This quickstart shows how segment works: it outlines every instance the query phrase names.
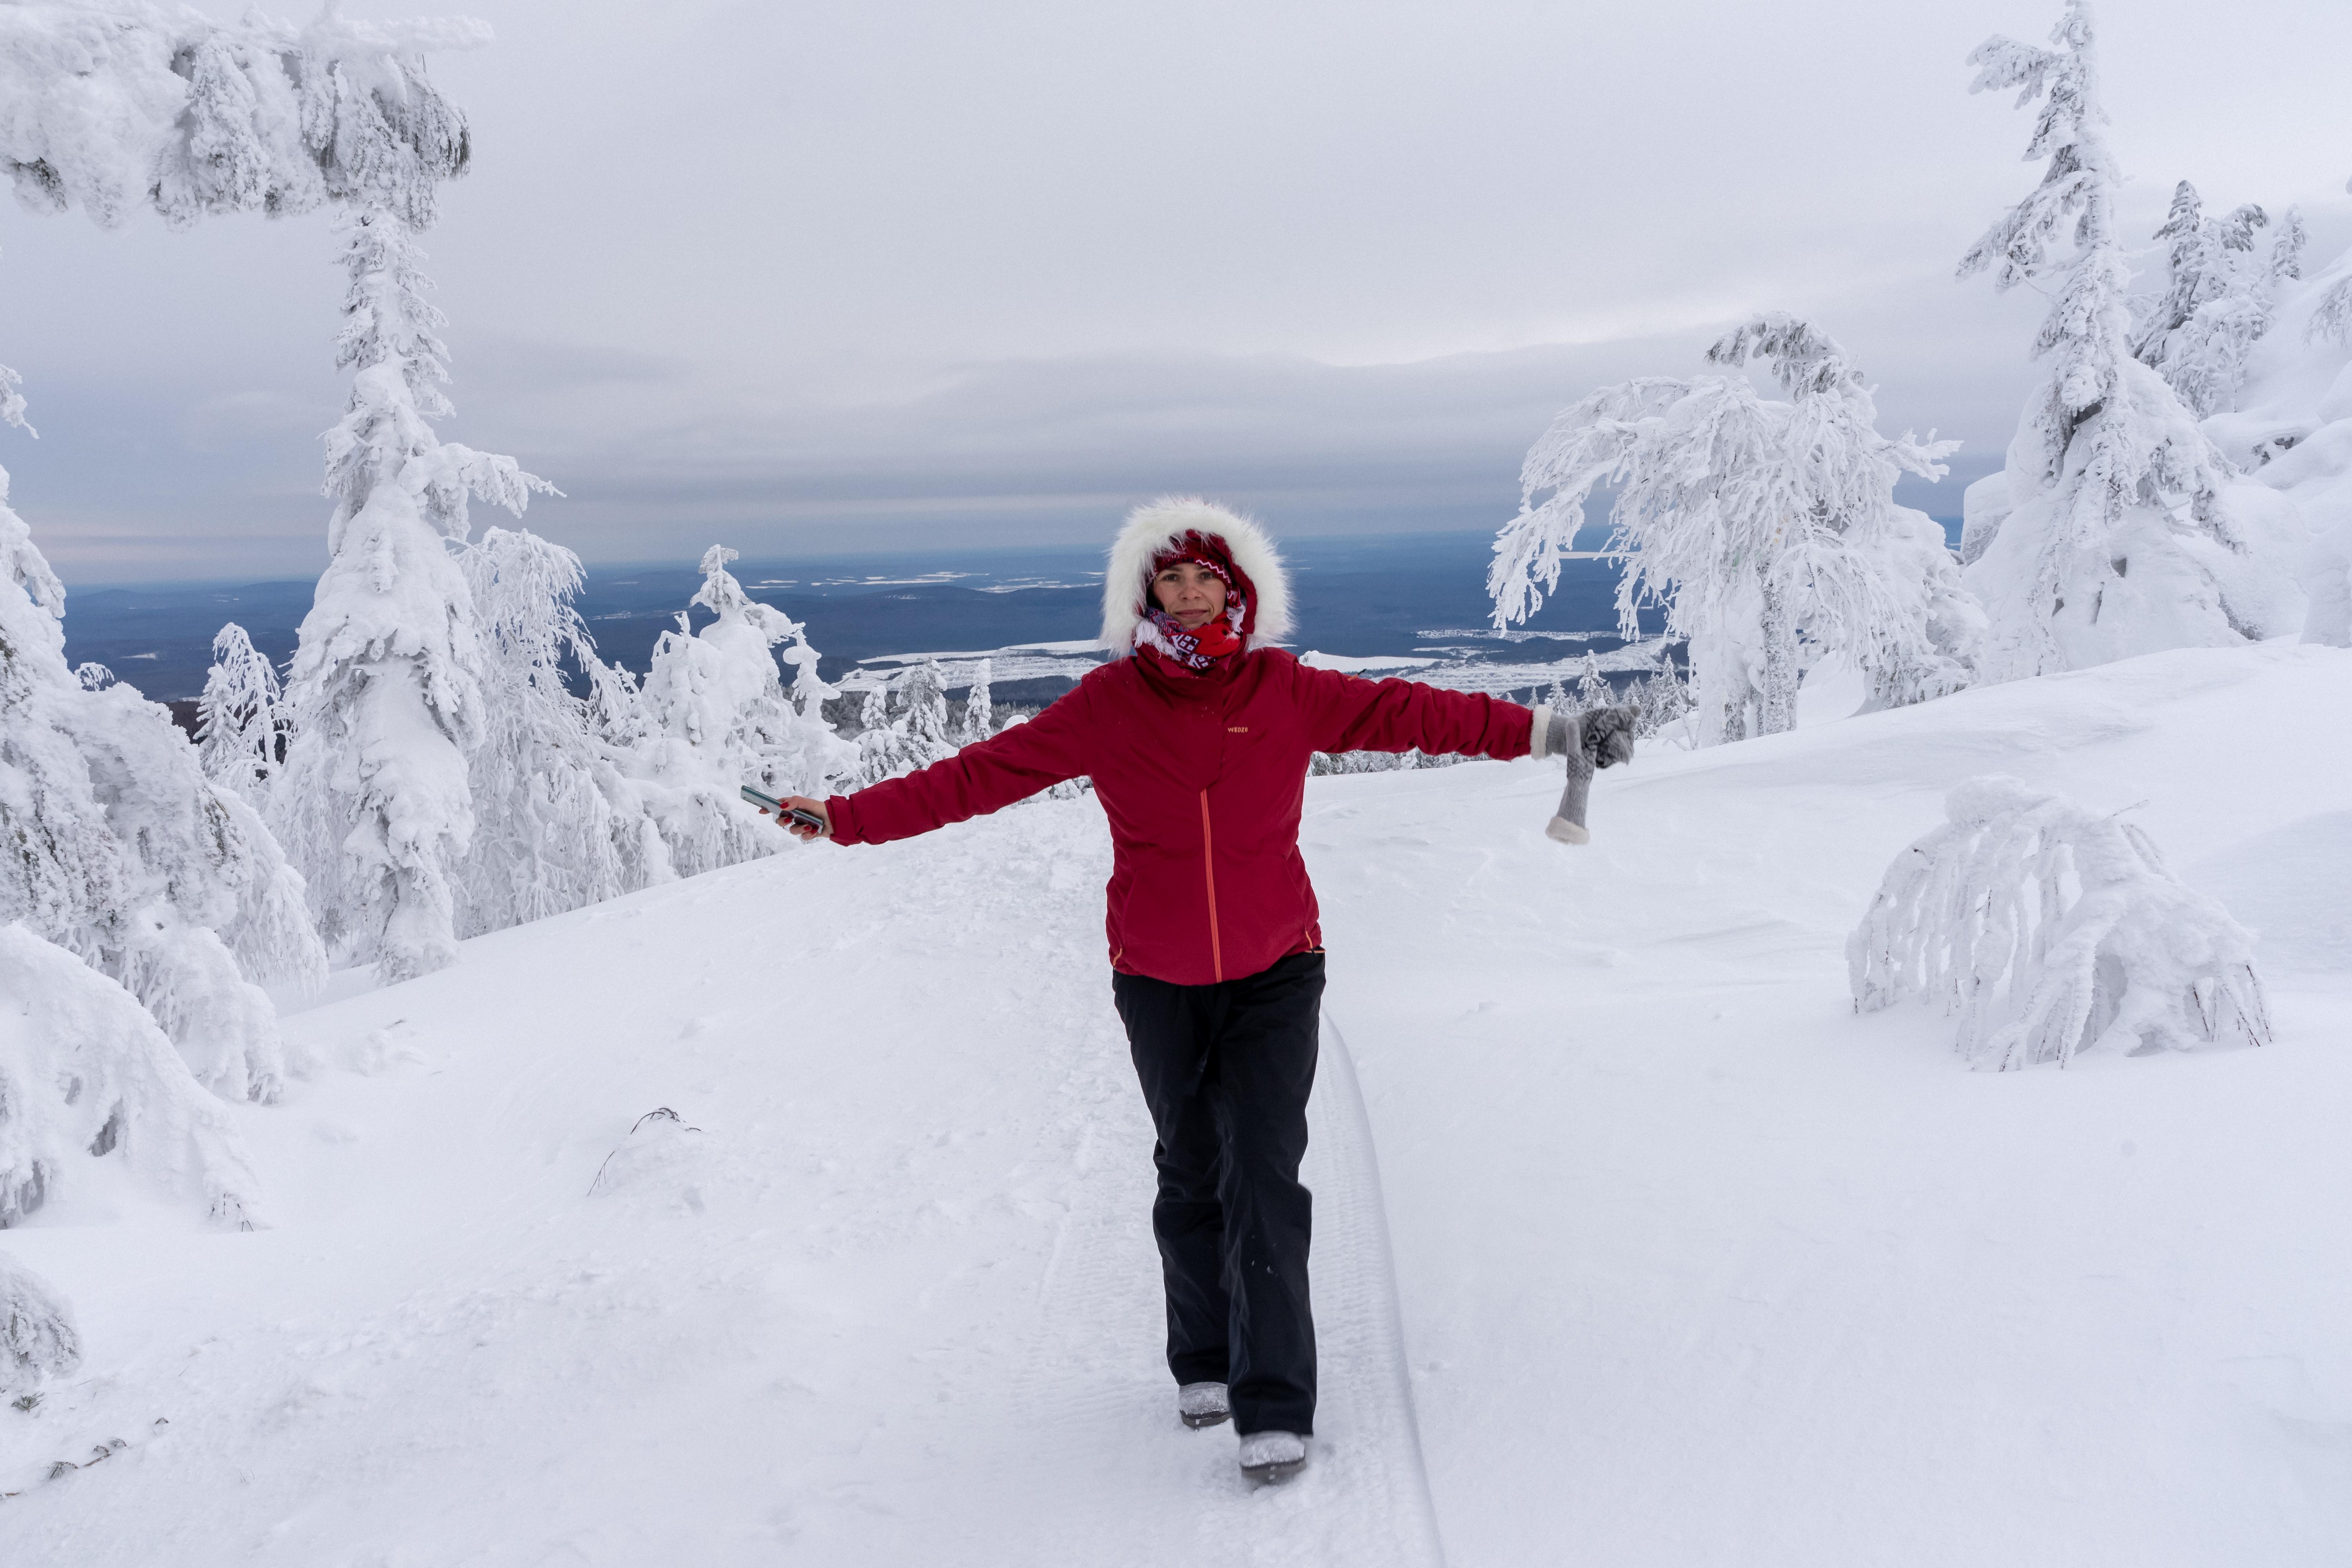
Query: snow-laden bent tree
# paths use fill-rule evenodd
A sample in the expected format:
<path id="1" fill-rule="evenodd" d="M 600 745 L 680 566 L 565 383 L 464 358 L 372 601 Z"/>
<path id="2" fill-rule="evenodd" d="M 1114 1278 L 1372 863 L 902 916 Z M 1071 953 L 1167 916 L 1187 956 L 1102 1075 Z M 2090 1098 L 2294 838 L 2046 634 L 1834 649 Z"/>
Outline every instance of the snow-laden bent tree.
<path id="1" fill-rule="evenodd" d="M 213 664 L 199 700 L 195 737 L 205 775 L 253 805 L 265 805 L 278 763 L 281 683 L 273 663 L 254 647 L 247 633 L 236 623 L 227 623 L 215 637 Z"/>
<path id="2" fill-rule="evenodd" d="M 0 1253 L 0 1396 L 16 1395 L 35 1388 L 43 1378 L 68 1376 L 81 1362 L 80 1338 L 68 1303 L 47 1281 L 5 1253 Z"/>
<path id="3" fill-rule="evenodd" d="M 827 785 L 855 766 L 856 751 L 831 732 L 819 712 L 803 715 L 789 699 L 782 683 L 776 650 L 811 679 L 817 654 L 807 644 L 803 627 L 780 611 L 751 599 L 726 567 L 739 552 L 713 545 L 700 562 L 706 580 L 691 602 L 716 617 L 698 634 L 684 612 L 677 629 L 659 638 L 635 703 L 645 736 L 622 766 L 641 787 L 677 876 L 688 876 L 775 851 L 790 840 L 740 799 L 739 788 L 751 784 L 772 795 L 824 795 Z"/>
<path id="4" fill-rule="evenodd" d="M 355 372 L 347 413 L 326 437 L 330 562 L 302 626 L 285 695 L 292 730 L 272 805 L 282 839 L 306 877 L 322 936 L 347 962 L 375 962 L 378 980 L 389 984 L 441 968 L 457 957 L 456 880 L 475 825 L 467 771 L 484 728 L 482 629 L 469 584 L 452 552 L 469 532 L 469 501 L 478 498 L 521 514 L 531 493 L 553 488 L 507 458 L 438 440 L 430 421 L 448 415 L 446 353 L 408 222 L 386 208 L 348 213 L 340 222 L 349 280 L 336 363 Z"/>
<path id="5" fill-rule="evenodd" d="M 569 691 L 563 675 L 567 657 L 606 688 L 608 707 L 627 687 L 598 661 L 587 627 L 572 604 L 584 579 L 577 555 L 527 531 L 491 528 L 461 557 L 484 637 L 482 736 L 471 757 L 470 790 L 476 818 L 472 847 L 463 861 L 459 922 L 466 936 L 500 929 L 602 900 L 669 877 L 667 855 L 653 820 L 598 736 L 591 704 Z"/>
<path id="6" fill-rule="evenodd" d="M 1756 355 L 1769 360 L 1790 402 L 1763 399 L 1744 374 L 1639 379 L 1599 390 L 1559 416 L 1526 458 L 1521 513 L 1499 532 L 1488 582 L 1497 628 L 1528 616 L 1557 581 L 1596 485 L 1615 487 L 1608 549 L 1626 561 L 1616 597 L 1622 636 L 1637 640 L 1642 608 L 1664 605 L 1668 637 L 1687 637 L 1703 745 L 1790 730 L 1806 652 L 1843 651 L 1868 676 L 1875 707 L 1916 702 L 1969 684 L 1980 623 L 1932 520 L 1893 502 L 1894 485 L 1904 473 L 1939 479 L 1955 443 L 1880 436 L 1871 390 L 1834 340 L 1793 316 L 1757 317 L 1710 348 L 1710 362 L 1737 368 Z"/>
<path id="7" fill-rule="evenodd" d="M 1998 220 L 1960 262 L 1961 278 L 1990 269 L 1999 289 L 2031 283 L 2053 294 L 2053 308 L 2033 346 L 2047 373 L 2029 401 L 2001 477 L 1971 486 L 1962 552 L 1967 581 L 1990 618 L 1984 674 L 1996 680 L 2081 668 L 2173 647 L 2231 646 L 2299 629 L 2305 604 L 2294 576 L 2303 537 L 2292 507 L 2263 488 L 2238 482 L 2169 383 L 2133 356 L 2128 266 L 2116 230 L 2115 201 L 2121 176 L 2105 139 L 2092 15 L 2085 0 L 2071 0 L 2047 49 L 1995 36 L 1969 57 L 1979 69 L 1970 91 L 2019 89 L 2018 104 L 2041 103 L 2026 158 L 2048 160 L 2041 185 Z"/>
<path id="8" fill-rule="evenodd" d="M 1907 999 L 1938 1004 L 1958 1016 L 1958 1051 L 1975 1067 L 2000 1069 L 2070 1062 L 2077 1057 L 2268 1044 L 2272 1031 L 2248 934 L 2216 900 L 2178 880 L 2140 828 L 2002 774 L 1968 780 L 1948 795 L 1945 823 L 1899 855 L 1846 949 L 1856 1009 L 1872 1012 Z"/>
<path id="9" fill-rule="evenodd" d="M 66 951 L 14 921 L 0 926 L 0 1229 L 16 1224 L 71 1182 L 82 1161 L 119 1155 L 154 1191 L 197 1201 L 215 1224 L 249 1230 L 259 1221 L 257 1181 L 226 1108 L 201 1087 L 136 997 Z"/>
<path id="10" fill-rule="evenodd" d="M 63 652 L 64 591 L 7 500 L 7 475 L 0 468 L 0 921 L 17 921 L 126 987 L 147 1007 L 205 1084 L 233 1099 L 273 1100 L 288 1068 L 273 1006 L 254 981 L 315 985 L 325 978 L 324 954 L 303 910 L 303 889 L 257 815 L 238 797 L 206 779 L 196 752 L 163 708 L 120 684 L 90 691 L 68 669 Z M 23 423 L 14 372 L 0 371 L 0 418 Z"/>
<path id="11" fill-rule="evenodd" d="M 470 155 L 466 121 L 425 74 L 425 52 L 478 47 L 491 40 L 487 24 L 463 19 L 370 23 L 339 16 L 331 5 L 305 27 L 249 11 L 236 22 L 218 22 L 190 6 L 114 0 L 101 4 L 18 2 L 0 5 L 0 153 L 22 204 L 39 213 L 79 207 L 102 226 L 114 226 L 142 205 L 179 227 L 213 214 L 259 211 L 277 216 L 309 212 L 329 202 L 384 206 L 420 228 L 433 222 L 438 182 L 463 173 Z"/>

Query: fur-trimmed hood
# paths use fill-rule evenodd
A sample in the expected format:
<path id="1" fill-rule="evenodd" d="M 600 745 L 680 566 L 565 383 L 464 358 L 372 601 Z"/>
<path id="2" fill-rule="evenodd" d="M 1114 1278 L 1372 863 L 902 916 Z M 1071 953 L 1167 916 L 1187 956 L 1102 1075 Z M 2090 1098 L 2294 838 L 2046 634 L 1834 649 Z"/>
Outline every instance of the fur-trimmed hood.
<path id="1" fill-rule="evenodd" d="M 1255 616 L 1244 647 L 1251 649 L 1282 641 L 1291 631 L 1291 600 L 1286 574 L 1274 542 L 1255 522 L 1220 505 L 1193 497 L 1164 497 L 1133 510 L 1108 553 L 1105 580 L 1101 644 L 1115 658 L 1134 652 L 1136 632 L 1144 618 L 1152 563 L 1192 531 L 1216 537 L 1255 591 Z"/>

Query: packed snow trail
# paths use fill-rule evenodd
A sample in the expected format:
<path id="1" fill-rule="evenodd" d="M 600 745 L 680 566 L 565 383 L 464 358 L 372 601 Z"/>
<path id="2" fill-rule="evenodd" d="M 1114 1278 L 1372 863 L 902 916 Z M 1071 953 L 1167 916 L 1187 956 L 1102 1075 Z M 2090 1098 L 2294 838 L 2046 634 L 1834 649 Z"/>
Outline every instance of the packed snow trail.
<path id="1" fill-rule="evenodd" d="M 1040 1377 L 1022 1425 L 1055 1433 L 1058 1489 L 1035 1527 L 1003 1561 L 1053 1563 L 1342 1564 L 1382 1568 L 1435 1568 L 1444 1562 L 1416 1431 L 1374 1153 L 1347 1044 L 1327 1014 L 1309 1115 L 1310 1146 L 1302 1175 L 1314 1194 L 1315 1235 L 1310 1262 L 1319 1365 L 1318 1429 L 1308 1469 L 1281 1487 L 1255 1489 L 1238 1476 L 1230 1426 L 1186 1432 L 1166 1415 L 1173 1404 L 1163 1363 L 1135 1356 L 1138 1342 L 1158 1345 L 1164 1331 L 1162 1300 L 1145 1215 L 1153 1187 L 1149 1163 L 1133 1161 L 1135 1128 L 1125 1128 L 1117 1154 L 1092 1142 L 1087 1160 L 1118 1159 L 1064 1225 L 1045 1284 L 1034 1353 L 1041 1368 L 1066 1368 L 1063 1377 Z M 1149 1147 L 1149 1121 L 1123 1110 L 1139 1094 L 1118 1063 L 1087 1085 L 1086 1125 L 1100 1128 L 1133 1121 Z M 1076 1365 L 1081 1399 L 1074 1409 L 1066 1369 Z"/>
<path id="2" fill-rule="evenodd" d="M 236 1108 L 276 1204 L 274 1229 L 222 1236 L 122 1188 L 85 1187 L 5 1242 L 79 1304 L 89 1352 L 84 1371 L 27 1414 L 0 1409 L 0 1515 L 9 1564 L 698 1563 L 1350 1563 L 1419 1568 L 1440 1561 L 1412 1424 L 1370 1152 L 1337 1033 L 1312 1109 L 1324 1411 L 1312 1468 L 1290 1486 L 1255 1491 L 1237 1473 L 1232 1427 L 1189 1432 L 1175 1420 L 1150 1218 L 1151 1133 L 1111 1005 L 1099 933 L 1108 839 L 1097 805 L 1045 802 L 903 845 L 850 850 L 815 846 L 478 940 L 452 971 L 325 1005 L 288 1021 L 320 1068 L 274 1110 Z"/>

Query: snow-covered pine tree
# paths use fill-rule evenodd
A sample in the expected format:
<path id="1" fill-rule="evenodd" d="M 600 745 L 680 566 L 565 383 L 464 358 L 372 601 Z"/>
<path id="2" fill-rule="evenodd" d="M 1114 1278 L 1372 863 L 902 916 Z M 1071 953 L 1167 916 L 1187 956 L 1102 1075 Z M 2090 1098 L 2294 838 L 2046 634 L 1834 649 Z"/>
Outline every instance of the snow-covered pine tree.
<path id="1" fill-rule="evenodd" d="M 2251 349 L 2271 328 L 2279 289 L 2300 276 L 2300 258 L 2306 235 L 2299 213 L 2289 209 L 2267 253 L 2258 252 L 2256 232 L 2270 222 L 2260 205 L 2243 205 L 2221 221 L 2204 217 L 2194 186 L 2185 180 L 2179 184 L 2167 222 L 2155 236 L 2168 243 L 2168 290 L 2147 301 L 2131 342 L 2136 357 L 2159 372 L 2199 418 L 2234 406 Z"/>
<path id="2" fill-rule="evenodd" d="M 2352 645 L 2352 256 L 2347 250 L 2308 279 L 2282 279 L 2275 329 L 2254 345 L 2237 406 L 2208 418 L 2200 427 L 2229 459 L 2249 471 L 2252 481 L 2284 496 L 2315 536 L 2301 562 L 2301 582 L 2310 603 L 2302 631 L 2305 640 L 2338 646 Z M 2341 329 L 2328 325 L 2328 311 L 2340 306 L 2345 312 Z"/>
<path id="3" fill-rule="evenodd" d="M 956 748 L 947 700 L 945 673 L 936 658 L 929 658 L 908 673 L 900 691 L 905 707 L 899 721 L 907 739 L 908 765 L 917 769 L 952 754 Z"/>
<path id="4" fill-rule="evenodd" d="M 687 876 L 775 851 L 789 840 L 740 799 L 739 788 L 749 783 L 773 795 L 824 795 L 829 783 L 855 766 L 855 750 L 834 736 L 818 714 L 803 718 L 783 691 L 774 648 L 781 643 L 804 673 L 816 661 L 802 626 L 773 607 L 751 600 L 727 568 L 738 552 L 715 545 L 701 559 L 706 582 L 691 602 L 716 617 L 698 634 L 682 613 L 678 630 L 661 637 L 637 699 L 648 734 L 624 767 L 641 784 L 677 875 Z"/>
<path id="5" fill-rule="evenodd" d="M 1543 691 L 1542 702 L 1557 712 L 1572 713 L 1580 711 L 1582 705 L 1570 696 L 1560 677 L 1556 673 L 1548 687 Z"/>
<path id="6" fill-rule="evenodd" d="M 46 1377 L 63 1377 L 74 1371 L 81 1362 L 80 1338 L 69 1305 L 45 1279 L 7 1255 L 0 1253 L 0 1396 L 18 1396 L 35 1388 Z"/>
<path id="7" fill-rule="evenodd" d="M 1640 738 L 1650 738 L 1664 731 L 1692 710 L 1688 693 L 1669 655 L 1662 645 L 1658 665 L 1637 681 L 1631 693 L 1637 710 L 1636 734 Z"/>
<path id="8" fill-rule="evenodd" d="M 2003 775 L 1969 779 L 1948 795 L 1945 823 L 1900 854 L 1847 947 L 1852 990 L 1859 1011 L 1879 1010 L 1906 998 L 1938 1003 L 1960 1016 L 1957 1048 L 1976 1066 L 2000 1069 L 2070 1062 L 2082 1054 L 2126 1055 L 2269 1042 L 2271 1028 L 2248 935 L 2216 901 L 2174 878 L 2151 840 L 2139 828 Z"/>
<path id="9" fill-rule="evenodd" d="M 461 559 L 483 631 L 483 724 L 480 743 L 471 754 L 469 784 L 476 821 L 472 846 L 464 859 L 459 910 L 460 933 L 472 936 L 577 908 L 668 878 L 668 857 L 639 790 L 623 777 L 599 733 L 599 713 L 564 684 L 564 661 L 572 658 L 604 696 L 604 716 L 635 692 L 596 658 L 592 637 L 572 603 L 585 577 L 576 554 L 526 531 L 493 527 Z"/>
<path id="10" fill-rule="evenodd" d="M 204 1083 L 232 1099 L 272 1100 L 288 1068 L 273 1007 L 255 980 L 314 984 L 324 980 L 324 955 L 303 911 L 302 887 L 252 808 L 206 778 L 195 750 L 164 710 L 125 685 L 87 690 L 63 658 L 64 591 L 7 500 L 7 477 L 0 468 L 0 839 L 16 847 L 0 859 L 0 922 L 16 921 L 129 989 L 169 1036 Z M 0 371 L 0 419 L 23 424 L 14 372 Z"/>
<path id="11" fill-rule="evenodd" d="M 2023 282 L 2050 288 L 2054 300 L 2033 350 L 2047 368 L 2010 447 L 2000 505 L 1982 508 L 1987 526 L 1972 528 L 1966 580 L 1991 619 L 1984 673 L 1999 679 L 2077 668 L 2176 646 L 2230 646 L 2299 626 L 2305 605 L 2292 571 L 2299 548 L 2293 510 L 2257 488 L 2237 484 L 2172 387 L 2132 355 L 2128 267 L 2116 230 L 2115 199 L 2121 177 L 2104 136 L 2094 23 L 2086 0 L 2070 0 L 2047 49 L 1995 36 L 1972 53 L 1973 91 L 2019 89 L 2019 105 L 2042 102 L 2026 156 L 2049 160 L 2038 189 L 2003 215 L 1961 260 L 1961 278 L 1990 269 L 2000 289 Z"/>
<path id="12" fill-rule="evenodd" d="M 898 764 L 903 749 L 903 732 L 889 718 L 887 689 L 879 685 L 868 688 L 861 705 L 858 731 L 855 739 L 859 756 L 850 781 L 853 788 L 863 788 L 907 771 Z"/>
<path id="13" fill-rule="evenodd" d="M 1588 650 L 1580 673 L 1577 692 L 1577 706 L 1581 710 L 1589 711 L 1595 709 L 1612 705 L 1614 700 L 1609 684 L 1600 669 L 1595 654 Z"/>
<path id="14" fill-rule="evenodd" d="M 2223 221 L 2204 216 L 2200 195 L 2189 181 L 2179 182 L 2165 221 L 2152 237 L 2167 243 L 2167 288 L 2163 293 L 2148 297 L 2132 332 L 2131 348 L 2142 363 L 2160 368 L 2166 361 L 2173 334 L 2185 326 L 2202 306 L 2227 294 L 2254 247 L 2254 230 L 2267 225 L 2268 216 L 2258 205 L 2243 205 Z"/>
<path id="15" fill-rule="evenodd" d="M 951 730 L 945 691 L 945 673 L 934 657 L 905 671 L 897 686 L 900 710 L 885 724 L 863 731 L 857 739 L 858 756 L 853 781 L 857 788 L 919 770 L 954 752 L 959 743 Z"/>
<path id="16" fill-rule="evenodd" d="M 962 716 L 962 721 L 954 738 L 959 746 L 986 740 L 993 731 L 993 707 L 991 693 L 992 660 L 982 658 L 974 670 Z"/>
<path id="17" fill-rule="evenodd" d="M 281 835 L 309 880 L 313 907 L 325 939 L 352 962 L 374 961 L 381 982 L 395 982 L 442 967 L 456 958 L 456 870 L 474 828 L 467 765 L 484 731 L 482 632 L 469 584 L 451 551 L 469 531 L 468 500 L 480 498 L 520 514 L 531 493 L 553 489 L 508 458 L 439 441 L 429 422 L 452 412 L 439 384 L 447 379 L 446 356 L 409 223 L 388 208 L 348 212 L 339 224 L 350 281 L 336 363 L 355 372 L 347 414 L 327 436 L 330 564 L 301 628 L 285 696 L 293 729 L 272 803 Z"/>
<path id="18" fill-rule="evenodd" d="M 1713 345 L 1707 358 L 1727 367 L 1767 357 L 1792 402 L 1765 401 L 1743 375 L 1640 379 L 1600 390 L 1558 416 L 1524 464 L 1522 512 L 1499 532 L 1489 580 L 1498 629 L 1534 612 L 1585 520 L 1584 502 L 1597 484 L 1616 486 L 1609 548 L 1627 559 L 1617 598 L 1621 635 L 1638 638 L 1640 609 L 1663 605 L 1669 634 L 1687 637 L 1703 745 L 1793 728 L 1801 640 L 1848 654 L 1889 703 L 1918 700 L 1966 683 L 1974 647 L 1940 528 L 1924 515 L 1893 503 L 1893 486 L 1904 472 L 1937 479 L 1954 443 L 1879 436 L 1871 390 L 1834 341 L 1800 319 L 1775 313 L 1757 318 Z"/>
<path id="19" fill-rule="evenodd" d="M 2331 281 L 2315 304 L 2305 326 L 2305 341 L 2311 343 L 2352 348 L 2352 270 L 2347 270 Z M 2352 194 L 2352 181 L 2347 181 L 2347 192 Z"/>
<path id="20" fill-rule="evenodd" d="M 266 805 L 269 784 L 278 765 L 281 689 L 278 672 L 268 658 L 256 649 L 245 629 L 234 622 L 225 625 L 214 641 L 214 661 L 199 700 L 195 736 L 205 775 L 258 807 Z"/>

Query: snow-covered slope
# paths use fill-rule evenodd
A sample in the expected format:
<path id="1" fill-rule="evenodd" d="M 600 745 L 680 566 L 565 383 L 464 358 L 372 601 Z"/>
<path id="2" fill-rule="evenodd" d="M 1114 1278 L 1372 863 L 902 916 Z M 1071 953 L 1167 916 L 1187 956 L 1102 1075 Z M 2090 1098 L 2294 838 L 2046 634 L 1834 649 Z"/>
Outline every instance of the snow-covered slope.
<path id="1" fill-rule="evenodd" d="M 899 847 L 796 851 L 473 941 L 455 969 L 294 1016 L 288 1030 L 326 1064 L 276 1108 L 237 1107 L 276 1225 L 225 1235 L 87 1172 L 78 1191 L 0 1242 L 79 1305 L 85 1365 L 31 1412 L 0 1409 L 2 1556 L 16 1563 L 1382 1563 L 1512 1564 L 2329 1563 L 2352 1529 L 2352 1353 L 2339 1326 L 2352 1276 L 2343 1107 L 2352 1091 L 2352 652 L 2277 645 L 2157 656 L 1700 753 L 1651 752 L 1597 781 L 1588 848 L 1543 838 L 1558 775 L 1526 763 L 1311 780 L 1307 835 L 1334 959 L 1314 1160 L 1326 1404 L 1317 1465 L 1290 1487 L 1250 1492 L 1233 1472 L 1230 1432 L 1181 1430 L 1161 1365 L 1148 1131 L 1110 1006 L 1099 942 L 1105 833 L 1092 801 L 1041 802 Z M 1987 1077 L 1965 1070 L 1928 1011 L 1852 1016 L 1841 948 L 1891 856 L 1936 820 L 1948 783 L 1995 770 L 2137 814 L 2178 867 L 2260 931 L 2281 1040 L 2269 1049 Z M 1370 1136 L 1352 1118 L 1340 1034 L 1360 1069 Z"/>

